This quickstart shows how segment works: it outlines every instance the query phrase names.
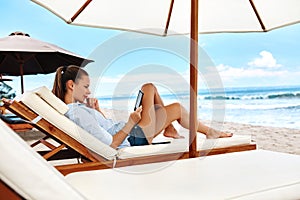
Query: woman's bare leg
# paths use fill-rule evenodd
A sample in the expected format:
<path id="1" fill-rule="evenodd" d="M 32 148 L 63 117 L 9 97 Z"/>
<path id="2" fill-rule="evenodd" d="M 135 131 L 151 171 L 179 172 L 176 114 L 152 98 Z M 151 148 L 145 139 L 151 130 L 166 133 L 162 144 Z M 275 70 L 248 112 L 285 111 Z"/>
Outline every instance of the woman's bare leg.
<path id="1" fill-rule="evenodd" d="M 140 120 L 139 125 L 143 130 L 147 138 L 149 143 L 153 140 L 154 137 L 164 130 L 164 135 L 168 137 L 179 138 L 181 138 L 177 131 L 173 126 L 172 123 L 175 119 L 171 121 L 166 122 L 166 114 L 164 111 L 164 104 L 158 92 L 156 87 L 152 84 L 148 83 L 143 85 L 141 89 L 144 93 L 142 104 L 143 110 L 141 114 L 141 122 Z"/>
<path id="2" fill-rule="evenodd" d="M 223 137 L 231 137 L 232 135 L 232 133 L 226 133 L 216 130 L 205 125 L 198 120 L 197 132 L 205 134 L 208 139 L 218 138 Z M 178 104 L 178 107 L 180 107 L 175 109 L 179 109 L 181 114 L 180 119 L 177 120 L 181 126 L 187 129 L 189 129 L 189 114 L 186 110 L 182 105 Z"/>
<path id="3" fill-rule="evenodd" d="M 143 99 L 142 102 L 142 106 L 141 119 L 139 123 L 138 123 L 141 128 L 142 128 L 149 143 L 151 143 L 155 135 L 156 131 L 156 111 L 155 102 L 156 90 L 154 86 L 150 83 L 146 84 L 144 84 L 141 89 L 144 93 Z"/>
<path id="4" fill-rule="evenodd" d="M 186 110 L 182 105 L 178 103 L 174 103 L 164 107 L 156 111 L 156 116 L 157 120 L 161 121 L 165 120 L 166 125 L 165 123 L 164 127 L 162 124 L 162 127 L 163 128 L 166 128 L 167 124 L 173 122 L 171 121 L 177 120 L 179 124 L 183 127 L 187 129 L 189 129 L 189 114 Z M 197 132 L 205 134 L 208 139 L 218 138 L 223 137 L 231 137 L 233 133 L 226 133 L 216 130 L 205 125 L 199 121 L 198 120 Z M 161 131 L 159 128 L 162 128 L 158 126 L 156 130 Z M 161 110 L 165 109 L 164 110 L 164 111 Z M 156 133 L 159 134 L 159 133 L 160 132 Z"/>
<path id="5" fill-rule="evenodd" d="M 178 131 L 175 128 L 172 123 L 172 121 L 164 130 L 164 136 L 173 138 L 177 139 L 181 138 L 185 138 L 183 136 L 179 135 Z M 154 104 L 156 107 L 163 106 L 164 106 L 163 100 L 162 99 L 158 92 L 156 87 L 152 84 L 150 84 L 153 88 L 155 90 L 154 97 Z"/>
<path id="6" fill-rule="evenodd" d="M 174 103 L 167 106 L 163 106 L 162 100 L 158 94 L 156 89 L 153 84 L 150 83 L 143 85 L 142 89 L 144 93 L 142 104 L 143 110 L 141 114 L 141 120 L 138 125 L 142 128 L 149 143 L 151 143 L 154 137 L 160 133 L 163 130 L 170 126 L 173 121 L 177 120 L 182 127 L 189 129 L 189 115 L 187 111 L 178 103 Z M 197 131 L 207 135 L 207 138 L 229 137 L 232 135 L 221 132 L 212 129 L 199 122 L 198 121 L 198 126 Z M 160 104 L 154 104 L 158 102 Z"/>

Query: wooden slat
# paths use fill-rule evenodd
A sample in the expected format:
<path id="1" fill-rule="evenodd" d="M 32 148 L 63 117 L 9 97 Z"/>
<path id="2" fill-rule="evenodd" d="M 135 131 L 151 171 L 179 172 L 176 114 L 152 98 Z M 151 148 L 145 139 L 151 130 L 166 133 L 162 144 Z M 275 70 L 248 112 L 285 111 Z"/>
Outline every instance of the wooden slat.
<path id="1" fill-rule="evenodd" d="M 78 159 L 80 158 L 80 154 L 72 149 L 63 149 L 61 150 L 52 156 L 47 159 L 49 161 L 54 160 L 71 159 L 77 158 Z M 50 152 L 49 150 L 44 150 L 42 151 L 37 151 L 37 153 L 38 153 L 42 156 Z M 89 160 L 88 162 L 90 162 Z"/>
<path id="2" fill-rule="evenodd" d="M 31 145 L 29 146 L 34 147 L 41 143 L 41 140 L 37 140 L 37 141 L 31 144 Z M 42 137 L 42 140 L 45 140 L 49 138 L 50 137 L 46 135 L 43 139 Z"/>
<path id="3" fill-rule="evenodd" d="M 47 161 L 48 159 L 49 158 L 57 153 L 61 150 L 67 146 L 63 144 L 55 148 L 51 151 L 48 153 L 42 156 L 46 159 Z"/>
<path id="4" fill-rule="evenodd" d="M 16 132 L 25 132 L 30 130 L 34 127 L 31 125 L 26 123 L 22 124 L 12 124 L 6 123 L 8 126 Z"/>
<path id="5" fill-rule="evenodd" d="M 55 148 L 56 150 L 56 146 L 55 146 L 49 142 L 43 139 L 40 139 L 40 143 L 41 143 L 50 149 L 54 150 Z"/>

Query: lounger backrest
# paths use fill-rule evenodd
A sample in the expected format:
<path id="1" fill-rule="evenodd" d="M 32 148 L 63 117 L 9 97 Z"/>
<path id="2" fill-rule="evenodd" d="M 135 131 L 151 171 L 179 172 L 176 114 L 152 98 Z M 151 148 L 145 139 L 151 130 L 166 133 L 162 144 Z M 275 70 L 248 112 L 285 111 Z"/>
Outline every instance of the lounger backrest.
<path id="1" fill-rule="evenodd" d="M 35 93 L 39 96 L 52 107 L 57 111 L 62 114 L 64 114 L 68 111 L 69 107 L 61 100 L 54 95 L 47 87 L 43 86 L 32 91 Z"/>
<path id="2" fill-rule="evenodd" d="M 51 101 L 46 102 L 44 99 L 46 96 L 42 99 L 35 91 L 39 91 L 38 89 L 33 91 L 25 92 L 20 99 L 23 103 L 35 112 L 41 117 L 73 138 L 85 146 L 89 149 L 98 154 L 109 160 L 113 160 L 117 155 L 117 151 L 109 146 L 103 143 L 92 135 L 87 132 L 66 117 L 60 112 L 57 112 L 56 106 L 48 104 Z M 60 101 L 58 98 L 51 93 L 48 93 L 49 96 L 51 96 L 52 101 L 56 99 Z"/>
<path id="3" fill-rule="evenodd" d="M 23 140 L 0 119 L 0 161 L 0 178 L 17 193 L 26 199 L 41 199 L 45 200 L 60 199 L 67 199 L 71 200 L 76 199 L 85 199 L 79 192 L 66 182 L 63 176 L 58 171 L 39 155 Z"/>

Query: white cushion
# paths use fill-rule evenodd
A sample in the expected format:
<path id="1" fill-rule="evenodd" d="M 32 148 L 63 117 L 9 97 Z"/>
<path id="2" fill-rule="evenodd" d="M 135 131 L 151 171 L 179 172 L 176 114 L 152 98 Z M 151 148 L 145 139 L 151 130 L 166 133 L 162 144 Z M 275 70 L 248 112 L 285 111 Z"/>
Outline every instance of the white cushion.
<path id="1" fill-rule="evenodd" d="M 43 86 L 38 88 L 32 91 L 37 94 L 46 102 L 52 107 L 59 112 L 59 113 L 64 114 L 69 110 L 69 107 L 61 100 L 52 93 L 47 87 Z"/>
<path id="2" fill-rule="evenodd" d="M 259 150 L 238 152 L 197 158 L 155 163 L 103 170 L 98 170 L 72 173 L 66 176 L 67 181 L 90 199 L 132 199 L 133 195 L 138 197 L 142 197 L 143 200 L 164 199 L 248 199 L 262 200 L 269 199 L 275 200 L 288 199 L 299 199 L 300 195 L 300 156 L 275 152 Z M 121 186 L 116 188 L 116 184 Z"/>
<path id="3" fill-rule="evenodd" d="M 222 148 L 229 147 L 233 146 L 246 144 L 250 144 L 252 139 L 251 135 L 239 135 L 235 134 L 231 137 L 222 138 L 212 139 L 206 139 L 202 137 L 201 139 L 200 135 L 199 137 L 200 133 L 198 133 L 197 142 L 197 149 L 200 150 L 207 150 L 217 148 Z"/>
<path id="4" fill-rule="evenodd" d="M 50 123 L 58 128 L 91 150 L 109 160 L 113 160 L 118 152 L 109 146 L 103 143 L 92 135 L 87 132 L 66 117 L 62 114 L 58 112 L 35 93 L 30 91 L 23 93 L 20 99 L 23 103 L 39 115 Z"/>
<path id="5" fill-rule="evenodd" d="M 118 150 L 118 158 L 123 159 L 143 156 L 156 155 L 171 153 L 185 152 L 189 150 L 188 143 L 189 145 L 188 134 L 185 134 L 185 139 L 175 139 L 169 144 L 148 145 L 142 146 L 127 147 L 122 149 Z M 228 138 L 208 139 L 204 139 L 203 134 L 197 133 L 197 150 L 208 150 L 217 148 L 221 148 L 245 144 L 251 144 L 251 135 L 233 135 L 233 137 Z"/>
<path id="6" fill-rule="evenodd" d="M 20 195 L 26 199 L 41 199 L 45 200 L 60 199 L 67 199 L 71 200 L 78 199 L 86 199 L 65 181 L 63 176 L 55 168 L 49 164 L 39 155 L 8 127 L 5 124 L 1 119 L 0 121 L 0 168 L 0 178 L 8 185 Z"/>

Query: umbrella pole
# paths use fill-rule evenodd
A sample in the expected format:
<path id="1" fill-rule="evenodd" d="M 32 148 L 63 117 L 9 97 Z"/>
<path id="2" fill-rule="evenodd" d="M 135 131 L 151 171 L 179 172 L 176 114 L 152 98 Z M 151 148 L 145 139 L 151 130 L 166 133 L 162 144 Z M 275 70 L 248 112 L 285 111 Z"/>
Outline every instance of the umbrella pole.
<path id="1" fill-rule="evenodd" d="M 23 95 L 24 91 L 24 87 L 23 76 L 23 63 L 20 63 L 20 73 L 21 77 L 20 75 L 21 81 L 21 92 Z"/>
<path id="2" fill-rule="evenodd" d="M 197 140 L 196 136 L 198 123 L 197 122 L 197 94 L 198 88 L 197 90 L 198 74 L 198 0 L 191 0 L 191 20 L 190 51 L 190 119 L 189 123 L 190 128 L 189 137 L 189 157 L 191 158 L 196 157 L 197 147 Z"/>
<path id="3" fill-rule="evenodd" d="M 23 79 L 23 75 L 21 75 L 21 92 L 23 95 L 24 91 L 24 86 Z"/>

